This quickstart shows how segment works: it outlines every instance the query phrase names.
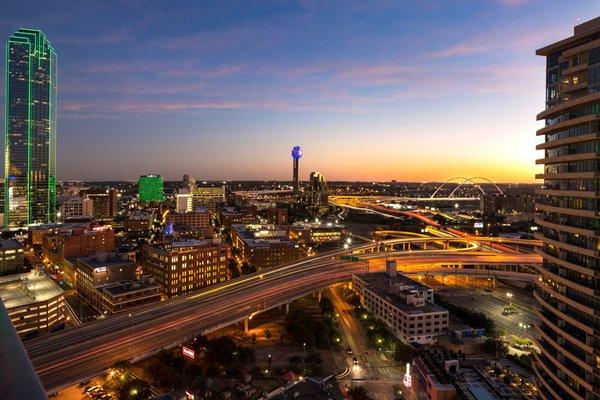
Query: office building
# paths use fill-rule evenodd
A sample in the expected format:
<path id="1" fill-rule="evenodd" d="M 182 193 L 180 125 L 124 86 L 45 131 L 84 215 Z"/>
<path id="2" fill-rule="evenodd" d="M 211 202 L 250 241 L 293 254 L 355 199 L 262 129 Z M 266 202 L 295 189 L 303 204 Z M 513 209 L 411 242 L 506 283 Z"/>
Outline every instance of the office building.
<path id="1" fill-rule="evenodd" d="M 87 218 L 93 216 L 93 200 L 85 195 L 85 197 L 73 196 L 63 201 L 61 205 L 61 212 L 63 220 L 68 221 L 66 220 L 77 218 Z"/>
<path id="2" fill-rule="evenodd" d="M 218 212 L 218 218 L 220 223 L 222 227 L 228 228 L 235 224 L 243 225 L 258 223 L 258 219 L 256 215 L 256 210 L 252 207 L 234 208 L 236 207 L 221 207 Z"/>
<path id="3" fill-rule="evenodd" d="M 136 306 L 160 300 L 161 296 L 161 286 L 155 283 L 153 277 L 148 276 L 136 277 L 136 264 L 125 254 L 103 253 L 92 256 L 77 259 L 76 268 L 76 291 L 79 296 L 99 311 L 113 314 L 124 311 Z"/>
<path id="4" fill-rule="evenodd" d="M 338 242 L 341 238 L 344 226 L 330 222 L 295 222 L 290 228 L 289 234 L 290 238 L 301 244 L 311 245 L 311 246 L 334 242 Z"/>
<path id="5" fill-rule="evenodd" d="M 178 226 L 187 227 L 195 229 L 203 229 L 211 227 L 211 218 L 210 214 L 207 210 L 203 209 L 197 209 L 196 211 L 190 212 L 171 212 L 166 216 L 167 224 L 171 223 L 174 226 Z"/>
<path id="6" fill-rule="evenodd" d="M 411 382 L 414 386 L 410 390 L 415 393 L 417 399 L 440 400 L 453 400 L 457 398 L 457 389 L 447 378 L 442 380 L 441 377 L 432 372 L 421 357 L 416 357 L 411 365 L 410 373 L 412 377 Z M 486 390 L 484 385 L 482 390 L 474 389 L 469 396 L 464 398 L 479 400 L 489 400 L 498 399 L 501 397 L 493 397 L 493 395 Z"/>
<path id="7" fill-rule="evenodd" d="M 417 342 L 423 344 L 431 344 L 435 342 L 436 336 L 448 333 L 449 311 L 433 303 L 433 289 L 412 280 L 396 272 L 396 261 L 387 261 L 386 266 L 386 272 L 372 273 L 353 275 L 352 280 L 353 287 L 360 299 L 362 305 L 368 309 L 375 317 L 383 321 L 389 328 L 395 337 L 407 343 Z"/>
<path id="8" fill-rule="evenodd" d="M 0 278 L 0 296 L 7 310 L 11 320 L 19 335 L 23 338 L 33 337 L 39 334 L 59 329 L 63 326 L 66 319 L 67 312 L 64 305 L 64 294 L 62 289 L 42 272 L 32 271 L 28 273 L 10 275 Z"/>
<path id="9" fill-rule="evenodd" d="M 176 195 L 176 212 L 191 212 L 193 209 L 193 196 L 189 189 L 185 188 L 183 189 L 179 189 Z"/>
<path id="10" fill-rule="evenodd" d="M 309 181 L 308 202 L 312 209 L 318 212 L 326 211 L 328 207 L 328 190 L 327 185 L 324 178 L 322 174 L 318 172 L 311 172 Z"/>
<path id="11" fill-rule="evenodd" d="M 29 29 L 18 29 L 8 40 L 6 48 L 5 127 L 4 139 L 5 151 L 5 175 L 4 226 L 18 226 L 41 223 L 52 223 L 56 221 L 56 144 L 57 122 L 57 56 L 52 46 L 42 31 Z"/>
<path id="12" fill-rule="evenodd" d="M 112 188 L 108 189 L 89 189 L 81 192 L 81 194 L 92 200 L 93 217 L 99 219 L 112 219 L 117 215 L 118 209 L 118 194 L 116 189 Z"/>
<path id="13" fill-rule="evenodd" d="M 535 162 L 544 166 L 544 172 L 536 177 L 544 180 L 536 208 L 542 215 L 535 220 L 540 229 L 536 235 L 543 243 L 540 253 L 544 259 L 539 271 L 541 278 L 533 294 L 539 305 L 538 342 L 540 353 L 535 352 L 534 368 L 539 379 L 539 394 L 543 399 L 586 400 L 600 400 L 600 307 L 599 245 L 600 231 L 598 221 L 598 173 L 599 169 L 598 150 L 600 143 L 600 17 L 574 27 L 574 35 L 537 50 L 537 55 L 546 57 L 546 109 L 537 115 L 537 120 L 545 120 L 545 126 L 536 132 L 545 139 L 536 148 L 544 152 L 543 157 Z"/>
<path id="14" fill-rule="evenodd" d="M 303 154 L 303 149 L 299 146 L 294 146 L 292 149 L 291 154 L 293 161 L 293 193 L 298 195 L 299 191 L 299 160 Z"/>
<path id="15" fill-rule="evenodd" d="M 21 245 L 17 240 L 11 239 L 0 240 L 0 275 L 23 272 L 24 266 L 24 262 L 23 249 Z"/>
<path id="16" fill-rule="evenodd" d="M 163 294 L 167 297 L 177 296 L 228 280 L 229 276 L 226 254 L 227 247 L 219 241 L 209 239 L 203 240 L 186 240 L 144 245 L 142 252 L 142 265 L 143 271 L 155 277 L 157 283 L 162 286 Z"/>
<path id="17" fill-rule="evenodd" d="M 184 189 L 189 189 L 194 186 L 195 186 L 195 179 L 188 174 L 184 174 L 182 178 L 183 186 Z"/>
<path id="18" fill-rule="evenodd" d="M 149 212 L 140 212 L 129 215 L 127 219 L 123 223 L 123 229 L 129 234 L 143 234 L 149 232 L 152 228 L 155 218 L 154 214 Z"/>
<path id="19" fill-rule="evenodd" d="M 288 231 L 286 227 L 279 227 L 271 225 L 264 225 L 257 224 L 253 225 L 232 225 L 231 233 L 233 246 L 238 249 L 243 262 L 255 267 L 259 270 L 272 267 L 299 259 L 301 254 L 298 243 L 288 239 Z"/>
<path id="20" fill-rule="evenodd" d="M 283 226 L 288 224 L 288 209 L 284 207 L 269 207 L 264 210 L 263 213 L 265 217 L 267 224 Z"/>
<path id="21" fill-rule="evenodd" d="M 138 195 L 140 203 L 155 202 L 161 202 L 165 200 L 164 191 L 164 185 L 162 176 L 153 174 L 139 176 L 138 185 Z"/>
<path id="22" fill-rule="evenodd" d="M 216 187 L 193 187 L 192 192 L 192 209 L 195 210 L 199 208 L 206 209 L 212 213 L 215 213 L 219 205 L 225 202 L 225 186 L 218 186 Z"/>
<path id="23" fill-rule="evenodd" d="M 98 252 L 111 252 L 115 249 L 114 232 L 109 226 L 99 226 L 93 227 L 77 226 L 70 229 L 60 229 L 55 232 L 50 231 L 42 237 L 42 247 L 45 253 L 50 253 L 48 258 L 71 259 L 92 255 Z"/>

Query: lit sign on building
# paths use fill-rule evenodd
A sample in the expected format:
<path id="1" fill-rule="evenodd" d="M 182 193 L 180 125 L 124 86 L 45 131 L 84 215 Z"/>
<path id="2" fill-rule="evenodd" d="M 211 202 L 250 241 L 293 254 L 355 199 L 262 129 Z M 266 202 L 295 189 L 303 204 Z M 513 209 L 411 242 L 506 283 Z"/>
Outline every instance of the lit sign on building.
<path id="1" fill-rule="evenodd" d="M 97 267 L 99 268 L 94 268 L 94 272 L 97 273 L 101 272 L 105 272 L 107 271 L 107 267 Z"/>
<path id="2" fill-rule="evenodd" d="M 410 372 L 410 363 L 406 363 L 406 372 L 403 379 L 403 383 L 405 387 L 410 388 L 412 384 L 412 378 Z"/>
<path id="3" fill-rule="evenodd" d="M 183 355 L 191 359 L 195 359 L 195 352 L 194 350 L 184 346 L 182 348 Z"/>
<path id="4" fill-rule="evenodd" d="M 483 222 L 475 222 L 474 224 L 474 228 L 479 229 L 483 228 L 484 226 Z"/>

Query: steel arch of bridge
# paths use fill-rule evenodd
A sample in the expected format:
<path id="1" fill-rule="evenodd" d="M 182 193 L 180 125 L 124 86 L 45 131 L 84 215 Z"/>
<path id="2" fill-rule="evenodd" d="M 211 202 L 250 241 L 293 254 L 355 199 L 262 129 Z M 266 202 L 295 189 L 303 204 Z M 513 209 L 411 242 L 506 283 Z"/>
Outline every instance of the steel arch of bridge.
<path id="1" fill-rule="evenodd" d="M 471 178 L 463 177 L 455 177 L 445 181 L 438 187 L 436 189 L 430 197 L 430 198 L 434 198 L 437 193 L 447 184 L 456 181 L 460 181 L 447 197 L 451 198 L 458 189 L 468 183 L 474 185 L 484 196 L 486 193 L 482 187 L 474 180 L 484 181 L 493 185 L 497 190 L 500 194 L 504 194 L 501 188 L 497 184 L 486 178 L 482 177 L 469 177 Z"/>

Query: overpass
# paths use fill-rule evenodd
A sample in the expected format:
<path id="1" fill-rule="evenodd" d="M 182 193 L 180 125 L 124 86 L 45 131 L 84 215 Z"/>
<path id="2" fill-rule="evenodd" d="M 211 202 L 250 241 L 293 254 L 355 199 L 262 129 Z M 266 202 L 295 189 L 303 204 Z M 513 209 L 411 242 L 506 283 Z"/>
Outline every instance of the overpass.
<path id="1" fill-rule="evenodd" d="M 285 306 L 292 300 L 317 291 L 332 284 L 349 280 L 353 274 L 364 272 L 369 264 L 339 260 L 340 255 L 355 253 L 359 257 L 370 257 L 374 259 L 384 259 L 391 254 L 385 251 L 373 255 L 368 252 L 413 240 L 422 243 L 424 238 L 396 239 L 377 241 L 354 247 L 350 250 L 333 251 L 279 266 L 266 271 L 242 277 L 219 284 L 202 291 L 134 309 L 131 314 L 119 314 L 109 318 L 29 340 L 24 343 L 30 359 L 47 391 L 51 392 L 96 375 L 121 359 L 141 359 L 163 348 L 174 346 L 199 334 L 205 334 L 244 320 L 257 313 L 280 306 Z M 490 263 L 499 257 L 510 257 L 493 264 L 529 263 L 531 254 L 510 254 L 500 253 L 429 250 L 405 252 L 401 259 L 414 265 L 450 264 L 456 265 L 467 258 L 480 264 Z M 483 239 L 451 238 L 464 241 Z M 431 238 L 435 242 L 441 238 Z M 7 383 L 2 380 L 2 387 Z"/>
<path id="2" fill-rule="evenodd" d="M 506 271 L 500 270 L 478 269 L 456 268 L 418 268 L 405 271 L 401 270 L 404 275 L 413 276 L 415 275 L 428 277 L 439 276 L 449 276 L 447 275 L 498 279 L 509 280 L 514 280 L 522 282 L 529 282 L 533 283 L 537 278 L 537 275 L 534 275 L 528 272 Z"/>

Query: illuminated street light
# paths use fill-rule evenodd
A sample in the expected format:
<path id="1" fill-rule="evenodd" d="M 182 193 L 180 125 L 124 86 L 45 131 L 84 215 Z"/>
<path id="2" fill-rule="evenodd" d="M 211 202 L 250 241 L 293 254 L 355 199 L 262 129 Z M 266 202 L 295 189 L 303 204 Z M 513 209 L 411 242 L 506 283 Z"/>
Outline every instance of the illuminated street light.
<path id="1" fill-rule="evenodd" d="M 513 297 L 513 293 L 509 292 L 506 292 L 506 296 L 507 298 L 511 298 Z"/>

